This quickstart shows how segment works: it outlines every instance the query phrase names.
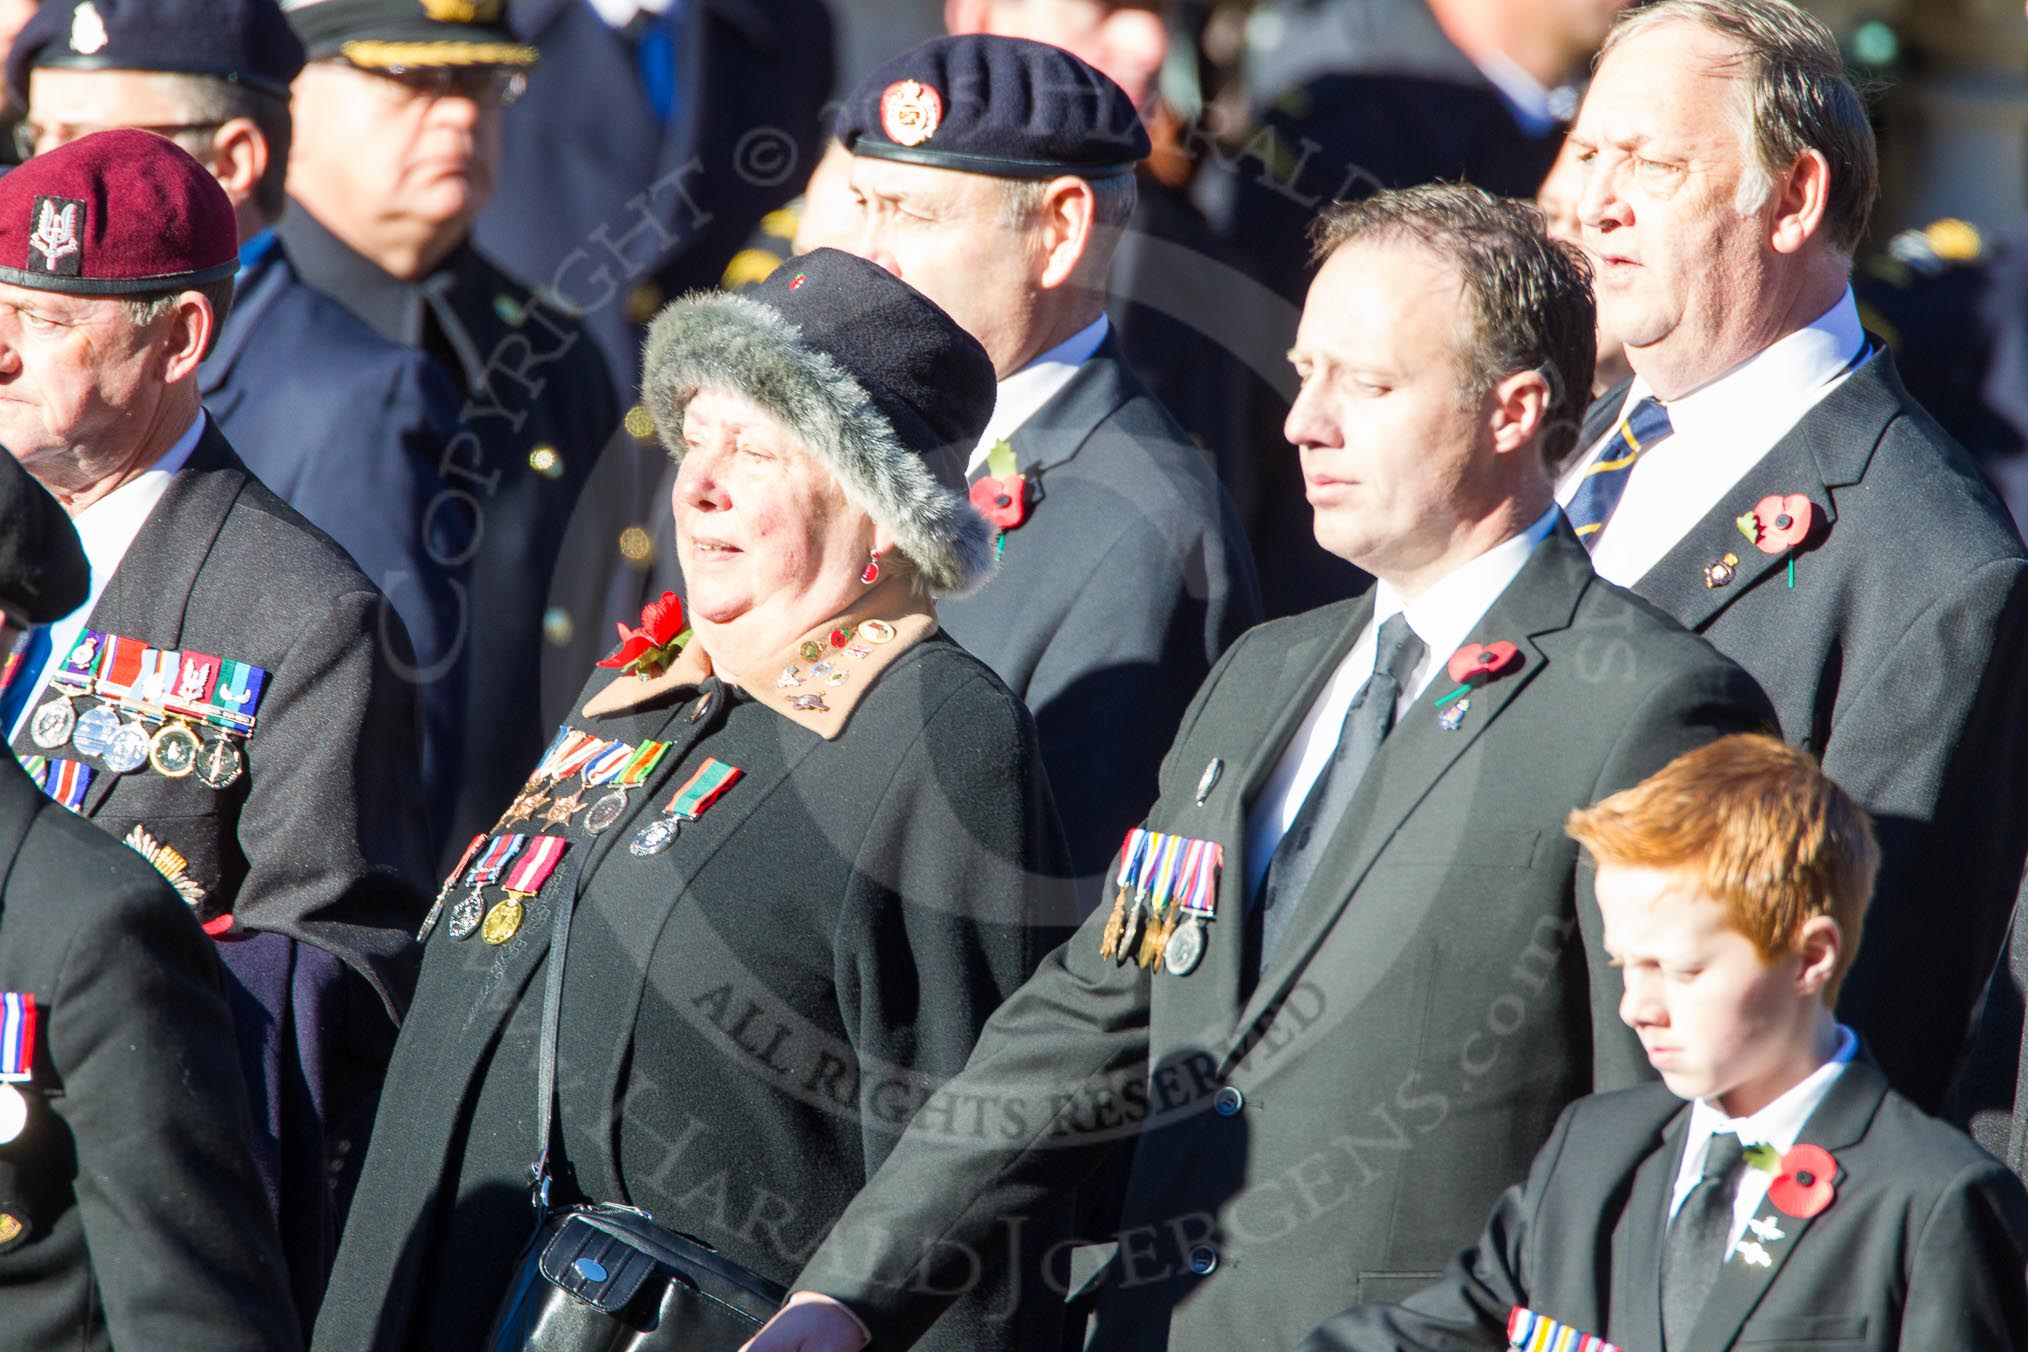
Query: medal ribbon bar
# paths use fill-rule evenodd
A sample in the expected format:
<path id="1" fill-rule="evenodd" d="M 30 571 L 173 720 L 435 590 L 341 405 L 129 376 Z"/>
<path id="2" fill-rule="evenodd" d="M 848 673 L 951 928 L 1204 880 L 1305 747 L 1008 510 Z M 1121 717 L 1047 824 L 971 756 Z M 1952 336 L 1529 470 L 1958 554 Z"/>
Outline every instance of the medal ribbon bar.
<path id="1" fill-rule="evenodd" d="M 31 1080 L 37 1027 L 37 1006 L 33 993 L 0 992 L 0 1083 L 21 1083 Z"/>
<path id="2" fill-rule="evenodd" d="M 714 758 L 708 758 L 676 793 L 664 810 L 664 815 L 676 815 L 693 822 L 743 775 L 743 770 Z"/>
<path id="3" fill-rule="evenodd" d="M 533 897 L 538 893 L 563 855 L 568 842 L 561 836 L 543 835 L 538 837 L 516 866 L 505 884 L 505 890 L 510 896 Z"/>

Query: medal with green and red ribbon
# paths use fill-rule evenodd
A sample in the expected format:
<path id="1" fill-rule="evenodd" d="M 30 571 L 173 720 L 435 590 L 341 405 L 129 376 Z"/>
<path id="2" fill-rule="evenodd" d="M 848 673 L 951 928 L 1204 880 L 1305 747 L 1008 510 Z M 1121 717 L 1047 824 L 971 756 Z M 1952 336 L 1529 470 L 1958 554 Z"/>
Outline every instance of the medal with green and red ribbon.
<path id="1" fill-rule="evenodd" d="M 677 838 L 681 822 L 696 820 L 744 774 L 740 768 L 713 758 L 708 759 L 678 788 L 658 818 L 643 828 L 630 844 L 630 852 L 640 858 L 660 854 Z"/>

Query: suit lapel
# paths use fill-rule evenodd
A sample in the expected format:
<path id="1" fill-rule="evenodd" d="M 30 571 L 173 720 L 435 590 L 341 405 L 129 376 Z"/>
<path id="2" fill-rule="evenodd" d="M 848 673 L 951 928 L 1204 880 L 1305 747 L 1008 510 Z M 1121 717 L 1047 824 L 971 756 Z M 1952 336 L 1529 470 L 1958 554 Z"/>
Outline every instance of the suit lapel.
<path id="1" fill-rule="evenodd" d="M 1693 630 L 1701 631 L 1740 597 L 1762 585 L 1786 585 L 1769 574 L 1786 572 L 1788 555 L 1762 553 L 1735 523 L 1767 496 L 1806 494 L 1819 514 L 1818 535 L 1835 528 L 1836 506 L 1832 490 L 1858 483 L 1888 423 L 1902 412 L 1904 398 L 1890 355 L 1883 351 L 1861 366 L 1807 414 L 1657 563 L 1638 579 L 1633 589 Z M 1733 580 L 1726 586 L 1707 586 L 1704 569 L 1729 554 L 1738 559 Z M 1809 568 L 1809 548 L 1796 554 L 1798 569 Z"/>
<path id="2" fill-rule="evenodd" d="M 1659 1283 L 1669 1208 L 1687 1134 L 1690 1112 L 1687 1103 L 1664 1124 L 1637 1170 L 1627 1205 L 1611 1235 L 1611 1278 L 1608 1326 L 1611 1336 L 1628 1348 L 1659 1348 L 1663 1345 Z"/>
<path id="3" fill-rule="evenodd" d="M 1750 1228 L 1721 1268 L 1717 1282 L 1695 1325 L 1687 1352 L 1721 1352 L 1732 1347 L 1743 1326 L 1816 1221 L 1822 1217 L 1789 1217 L 1764 1199 Z M 1864 1137 L 1888 1087 L 1881 1072 L 1862 1054 L 1839 1076 L 1798 1137 L 1798 1142 L 1819 1145 L 1834 1155 Z M 1833 1181 L 1834 1190 L 1845 1183 L 1846 1173 L 1841 1164 Z"/>
<path id="4" fill-rule="evenodd" d="M 1211 815 L 1199 822 L 1192 803 L 1150 824 L 1157 828 L 1225 843 L 1225 864 L 1219 876 L 1215 929 L 1224 931 L 1208 937 L 1200 969 L 1181 982 L 1159 981 L 1156 988 L 1167 991 L 1163 1006 L 1180 1014 L 1191 1042 L 1231 1030 L 1239 1014 L 1246 973 L 1244 936 L 1251 868 L 1246 852 L 1248 814 L 1304 718 L 1373 614 L 1371 594 L 1340 605 L 1341 616 L 1286 651 L 1282 678 L 1269 687 L 1275 713 L 1264 734 L 1251 739 L 1248 757 L 1224 766 L 1203 811 Z M 1210 1008 L 1196 1003 L 1206 998 L 1216 1002 Z M 1201 775 L 1205 767 L 1184 767 Z M 1109 891 L 1101 905 L 1112 904 Z"/>
<path id="5" fill-rule="evenodd" d="M 1451 688 L 1443 671 L 1386 737 L 1325 847 L 1326 851 L 1276 953 L 1233 1033 L 1244 1047 L 1247 1031 L 1275 1006 L 1342 913 L 1380 853 L 1434 785 L 1476 743 L 1548 665 L 1536 638 L 1568 627 L 1579 597 L 1594 579 L 1589 557 L 1565 524 L 1560 523 L 1537 548 L 1522 571 L 1473 629 L 1473 642 L 1512 641 L 1525 654 L 1522 667 L 1471 692 L 1469 712 L 1456 732 L 1439 729 L 1432 703 Z M 1419 923 L 1422 898 L 1399 890 L 1361 898 L 1362 922 L 1384 932 Z M 1333 984 L 1359 990 L 1379 974 L 1364 965 L 1390 962 L 1394 951 L 1384 944 L 1357 948 L 1332 975 Z M 1431 661 L 1445 663 L 1450 654 L 1431 653 Z"/>
<path id="6" fill-rule="evenodd" d="M 250 476 L 218 431 L 208 423 L 186 466 L 176 473 L 119 564 L 86 623 L 90 629 L 136 638 L 162 650 L 180 648 L 190 598 L 212 545 Z M 121 776 L 101 769 L 95 773 L 78 810 L 90 818 Z M 250 593 L 255 580 L 246 580 Z"/>
<path id="7" fill-rule="evenodd" d="M 1076 456 L 1095 429 L 1134 393 L 1114 335 L 1109 332 L 1090 358 L 1081 365 L 1066 384 L 1009 435 L 1019 471 L 1030 478 L 1030 503 L 1040 505 L 1046 496 L 1046 472 Z"/>

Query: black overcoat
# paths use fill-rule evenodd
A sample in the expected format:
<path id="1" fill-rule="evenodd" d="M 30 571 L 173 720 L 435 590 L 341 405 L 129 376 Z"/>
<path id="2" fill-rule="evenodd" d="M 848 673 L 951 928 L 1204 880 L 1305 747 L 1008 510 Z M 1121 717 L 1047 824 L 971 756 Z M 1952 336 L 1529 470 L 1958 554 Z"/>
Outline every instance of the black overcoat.
<path id="1" fill-rule="evenodd" d="M 1860 951 L 1840 997 L 1840 1016 L 1862 1033 L 1895 1087 L 1929 1111 L 1940 1104 L 1964 1046 L 1975 1003 L 2000 948 L 2028 852 L 2028 782 L 2019 769 L 2028 741 L 2028 562 L 2013 523 L 1970 459 L 1902 390 L 1890 355 L 1882 351 L 1826 396 L 1632 587 L 1751 672 L 1773 700 L 1786 739 L 1819 755 L 1826 771 L 1872 814 L 1883 860 Z M 1771 495 L 1804 495 L 1820 522 L 1795 559 L 1792 589 L 1787 555 L 1765 553 L 1748 543 L 1735 520 Z M 1595 404 L 1583 444 L 1596 444 L 1623 403 L 1624 387 Z M 1707 586 L 1705 569 L 1730 553 L 1739 561 L 1729 584 Z"/>
<path id="2" fill-rule="evenodd" d="M 1373 613 L 1369 597 L 1259 627 L 1235 645 L 1199 692 L 1164 763 L 1150 827 L 1221 844 L 1225 861 L 1204 958 L 1188 976 L 1119 966 L 1098 956 L 1105 913 L 1095 914 L 990 1021 L 966 1070 L 926 1109 L 797 1283 L 842 1298 L 870 1322 L 879 1345 L 904 1347 L 954 1278 L 950 1258 L 999 1223 L 1112 1163 L 1126 1171 L 1117 1245 L 1096 1247 L 1073 1266 L 1071 1294 L 1097 1302 L 1087 1347 L 1195 1352 L 1288 1347 L 1349 1301 L 1412 1290 L 1432 1280 L 1527 1166 L 1566 1103 L 1599 1085 L 1622 1086 L 1648 1073 L 1638 1043 L 1616 1017 L 1621 983 L 1602 952 L 1589 873 L 1562 827 L 1569 810 L 1637 782 L 1687 748 L 1771 721 L 1765 700 L 1743 672 L 1637 599 L 1597 579 L 1567 526 L 1548 537 L 1470 635 L 1518 645 L 1522 666 L 1475 691 L 1456 731 L 1438 725 L 1436 685 L 1389 733 L 1328 844 L 1269 966 L 1250 990 L 1243 974 L 1247 812 L 1307 711 Z M 985 1141 L 934 1128 L 954 1105 L 993 1102 L 1020 1127 Z"/>
<path id="3" fill-rule="evenodd" d="M 1837 1165 L 1830 1205 L 1812 1218 L 1791 1218 L 1764 1201 L 1757 1214 L 1765 1265 L 1734 1249 L 1686 1343 L 1671 1352 L 1723 1352 L 1746 1347 L 1886 1352 L 1901 1349 L 2028 1347 L 2028 1194 L 2001 1166 L 1954 1129 L 1922 1114 L 1863 1055 L 1837 1079 L 1798 1137 L 1830 1151 Z M 1336 1317 L 1303 1345 L 1303 1352 L 1445 1352 L 1498 1345 L 1515 1304 L 1633 1350 L 1661 1347 L 1660 1277 L 1669 1206 L 1691 1108 L 1657 1084 L 1572 1104 L 1526 1179 L 1502 1196 L 1476 1246 L 1460 1255 L 1442 1281 L 1397 1306 L 1368 1306 Z"/>
<path id="4" fill-rule="evenodd" d="M 1260 601 L 1247 541 L 1209 456 L 1191 442 L 1123 360 L 1110 336 L 1064 387 L 1008 437 L 1030 498 L 1025 521 L 1005 533 L 999 567 L 976 595 L 941 602 L 938 614 L 952 636 L 994 669 L 1035 715 L 1044 759 L 1089 906 L 1098 899 L 1098 874 L 1154 789 L 1156 767 L 1192 694 L 1224 650 L 1260 617 Z"/>
<path id="5" fill-rule="evenodd" d="M 247 1095 L 230 1053 L 233 1031 L 210 942 L 173 892 L 140 858 L 44 797 L 15 764 L 0 764 L 0 989 L 37 998 L 38 1030 L 28 1122 L 20 1138 L 0 1146 L 0 1212 L 16 1224 L 0 1221 L 0 1338 L 9 1348 L 191 1352 L 285 1352 L 302 1344 L 280 1247 L 248 1142 Z"/>
<path id="6" fill-rule="evenodd" d="M 827 688 L 793 649 L 751 674 L 712 674 L 695 647 L 657 682 L 597 674 L 570 718 L 571 727 L 634 743 L 649 737 L 673 744 L 616 825 L 592 837 L 579 814 L 561 831 L 582 860 L 563 1004 L 558 1069 L 563 1174 L 556 1197 L 628 1202 L 784 1283 L 888 1150 L 929 1089 L 961 1067 L 982 1022 L 1064 932 L 1063 851 L 1028 715 L 983 665 L 939 634 L 893 656 L 844 657 L 851 684 Z M 526 1179 L 535 1150 L 536 1052 L 552 897 L 537 895 L 519 932 L 502 948 L 432 930 L 416 1004 L 387 1082 L 374 1142 L 314 1344 L 321 1348 L 455 1351 L 476 1346 L 532 1225 Z M 1044 1347 L 1057 1335 L 1061 1308 L 1036 1301 L 1011 1321 L 984 1302 L 955 1313 L 930 1346 Z M 660 855 L 635 855 L 632 840 L 709 757 L 737 766 L 744 774 Z M 820 691 L 832 713 L 798 714 L 790 698 Z M 783 667 L 798 667 L 803 685 L 778 686 Z M 560 830 L 539 818 L 513 831 Z"/>

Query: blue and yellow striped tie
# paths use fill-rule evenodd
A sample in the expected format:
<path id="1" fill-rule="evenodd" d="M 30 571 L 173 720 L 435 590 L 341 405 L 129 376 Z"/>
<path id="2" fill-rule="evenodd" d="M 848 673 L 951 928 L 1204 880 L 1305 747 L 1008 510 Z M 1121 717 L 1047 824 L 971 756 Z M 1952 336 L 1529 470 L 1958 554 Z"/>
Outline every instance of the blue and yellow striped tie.
<path id="1" fill-rule="evenodd" d="M 1640 456 L 1673 432 L 1668 412 L 1653 396 L 1638 401 L 1627 413 L 1585 474 L 1564 511 L 1587 550 L 1595 548 L 1601 531 L 1620 500 Z"/>

